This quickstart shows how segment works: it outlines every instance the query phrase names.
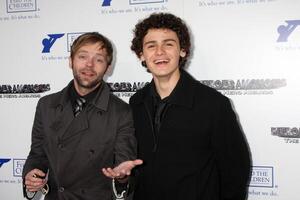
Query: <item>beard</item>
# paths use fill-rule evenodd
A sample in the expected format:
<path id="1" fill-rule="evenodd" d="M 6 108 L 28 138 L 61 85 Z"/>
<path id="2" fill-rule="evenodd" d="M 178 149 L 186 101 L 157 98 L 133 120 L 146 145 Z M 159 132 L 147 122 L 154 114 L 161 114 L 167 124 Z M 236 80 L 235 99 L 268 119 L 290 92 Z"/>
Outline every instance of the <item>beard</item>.
<path id="1" fill-rule="evenodd" d="M 102 82 L 102 77 L 100 75 L 96 77 L 95 78 L 90 80 L 86 80 L 82 77 L 80 76 L 80 72 L 74 71 L 73 69 L 73 73 L 74 79 L 77 83 L 78 85 L 79 86 L 86 89 L 92 89 L 94 88 Z"/>

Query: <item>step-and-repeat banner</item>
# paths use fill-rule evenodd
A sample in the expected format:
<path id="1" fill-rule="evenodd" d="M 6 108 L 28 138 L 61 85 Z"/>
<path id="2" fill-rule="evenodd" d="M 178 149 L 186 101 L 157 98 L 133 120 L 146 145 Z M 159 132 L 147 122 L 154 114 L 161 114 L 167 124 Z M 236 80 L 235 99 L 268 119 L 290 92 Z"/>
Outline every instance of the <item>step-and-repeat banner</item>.
<path id="1" fill-rule="evenodd" d="M 30 147 L 31 131 L 36 104 L 40 97 L 60 90 L 73 78 L 68 63 L 70 46 L 76 37 L 85 32 L 98 31 L 112 40 L 116 51 L 115 66 L 106 78 L 115 94 L 126 101 L 139 89 L 150 81 L 151 77 L 140 64 L 134 53 L 130 49 L 133 28 L 137 21 L 154 12 L 170 12 L 183 18 L 187 23 L 192 33 L 193 54 L 187 70 L 201 82 L 217 90 L 231 99 L 251 149 L 253 162 L 251 182 L 249 188 L 249 200 L 298 200 L 299 173 L 300 165 L 299 157 L 300 143 L 300 33 L 300 1 L 296 0 L 91 0 L 87 1 L 75 0 L 53 0 L 49 1 L 37 0 L 0 0 L 0 55 L 1 61 L 0 84 L 0 198 L 6 200 L 22 199 L 21 175 L 23 166 Z"/>

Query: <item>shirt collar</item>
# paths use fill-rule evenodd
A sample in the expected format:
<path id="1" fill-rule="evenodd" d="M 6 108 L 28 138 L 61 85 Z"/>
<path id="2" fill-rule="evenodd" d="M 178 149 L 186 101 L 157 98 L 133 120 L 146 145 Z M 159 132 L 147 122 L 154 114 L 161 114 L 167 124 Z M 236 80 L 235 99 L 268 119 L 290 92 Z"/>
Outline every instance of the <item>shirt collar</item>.
<path id="1" fill-rule="evenodd" d="M 181 69 L 180 72 L 181 73 L 180 78 L 177 84 L 169 97 L 171 99 L 168 99 L 168 103 L 184 106 L 190 108 L 192 108 L 194 101 L 194 97 L 196 92 L 197 85 L 200 85 L 199 81 L 195 80 L 190 74 L 183 69 Z M 140 104 L 146 101 L 147 101 L 148 98 L 152 96 L 151 87 L 154 87 L 154 83 L 153 78 L 151 82 L 151 83 L 147 85 L 139 91 L 130 99 L 130 103 L 133 104 Z"/>
<path id="2" fill-rule="evenodd" d="M 163 101 L 167 101 L 168 104 L 174 104 L 188 107 L 192 107 L 194 95 L 195 86 L 197 82 L 195 79 L 184 70 L 180 70 L 180 77 L 175 87 L 172 91 L 169 96 L 163 99 Z M 155 97 L 159 99 L 160 99 L 160 97 L 156 90 L 154 81 L 151 82 L 150 90 L 151 96 Z"/>
<path id="3" fill-rule="evenodd" d="M 72 103 L 73 104 L 76 100 L 76 99 L 80 98 L 84 98 L 85 99 L 87 103 L 91 103 L 96 96 L 99 91 L 100 90 L 101 90 L 103 83 L 102 83 L 96 88 L 91 92 L 83 96 L 79 95 L 74 86 L 74 83 L 70 85 L 69 92 L 69 96 Z"/>

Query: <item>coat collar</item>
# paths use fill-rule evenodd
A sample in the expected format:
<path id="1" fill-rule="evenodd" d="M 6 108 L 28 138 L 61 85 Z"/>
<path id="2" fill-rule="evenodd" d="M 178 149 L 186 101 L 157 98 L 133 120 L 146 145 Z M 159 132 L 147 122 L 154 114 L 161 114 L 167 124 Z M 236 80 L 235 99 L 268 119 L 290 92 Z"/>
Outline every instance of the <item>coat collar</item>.
<path id="1" fill-rule="evenodd" d="M 177 84 L 174 89 L 170 95 L 169 103 L 187 107 L 190 108 L 193 106 L 194 97 L 196 86 L 198 82 L 188 73 L 184 70 L 180 70 L 180 78 Z M 140 104 L 144 102 L 145 102 L 146 98 L 149 98 L 151 87 L 151 85 L 155 85 L 154 84 L 153 78 L 151 82 L 151 83 L 147 85 L 133 96 L 130 101 L 131 104 Z"/>
<path id="2" fill-rule="evenodd" d="M 107 112 L 109 99 L 110 94 L 110 90 L 109 87 L 105 81 L 102 81 L 101 85 L 97 93 L 91 103 L 91 104 L 100 109 Z M 68 85 L 59 92 L 62 95 L 56 95 L 56 97 L 52 102 L 52 107 L 56 107 L 54 108 L 61 107 L 61 109 L 62 109 L 67 106 L 70 101 L 69 94 L 69 90 L 71 86 L 72 83 L 73 85 L 73 81 L 74 80 L 70 81 Z"/>
<path id="3" fill-rule="evenodd" d="M 87 129 L 89 126 L 87 112 L 82 112 L 78 117 L 74 117 L 70 98 L 69 94 L 69 90 L 74 81 L 71 81 L 63 90 L 53 95 L 53 99 L 51 105 L 57 112 L 56 117 L 51 125 L 51 127 L 55 132 L 57 136 L 59 141 L 63 142 Z M 110 92 L 108 85 L 103 81 L 95 97 L 90 104 L 99 109 L 103 111 L 108 111 L 108 104 L 109 100 Z"/>

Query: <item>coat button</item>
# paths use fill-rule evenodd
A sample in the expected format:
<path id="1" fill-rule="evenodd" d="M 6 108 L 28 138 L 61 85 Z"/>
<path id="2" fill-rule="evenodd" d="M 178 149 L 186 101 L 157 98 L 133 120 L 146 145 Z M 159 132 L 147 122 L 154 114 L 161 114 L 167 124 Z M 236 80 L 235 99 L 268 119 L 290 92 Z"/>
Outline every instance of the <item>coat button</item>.
<path id="1" fill-rule="evenodd" d="M 94 154 L 96 152 L 92 149 L 90 149 L 89 152 L 90 154 Z"/>
<path id="2" fill-rule="evenodd" d="M 60 187 L 59 190 L 59 192 L 64 192 L 64 187 Z"/>
<path id="3" fill-rule="evenodd" d="M 64 147 L 64 145 L 62 144 L 58 144 L 58 148 L 61 149 L 65 148 Z"/>

